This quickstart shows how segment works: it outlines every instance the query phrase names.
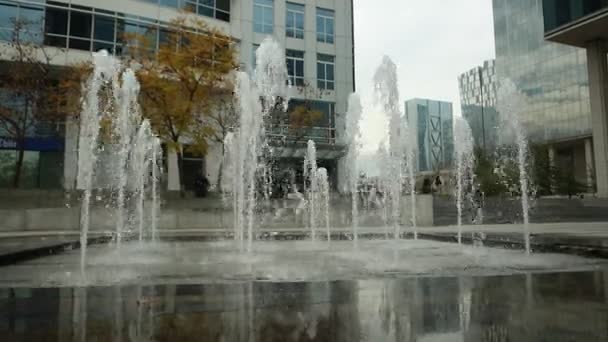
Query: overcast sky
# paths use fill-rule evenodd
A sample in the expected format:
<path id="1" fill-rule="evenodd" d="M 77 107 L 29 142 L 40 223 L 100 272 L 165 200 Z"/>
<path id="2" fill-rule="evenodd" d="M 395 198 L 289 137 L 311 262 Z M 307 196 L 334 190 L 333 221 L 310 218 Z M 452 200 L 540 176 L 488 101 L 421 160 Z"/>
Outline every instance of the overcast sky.
<path id="1" fill-rule="evenodd" d="M 460 115 L 460 106 L 457 76 L 489 59 L 495 58 L 492 7 L 492 0 L 354 0 L 355 20 L 356 79 L 357 91 L 362 97 L 365 108 L 362 125 L 364 152 L 376 151 L 378 144 L 385 136 L 386 124 L 384 116 L 372 108 L 372 79 L 375 69 L 379 64 L 383 55 L 389 55 L 398 66 L 401 103 L 412 98 L 428 98 L 453 102 L 456 115 Z"/>

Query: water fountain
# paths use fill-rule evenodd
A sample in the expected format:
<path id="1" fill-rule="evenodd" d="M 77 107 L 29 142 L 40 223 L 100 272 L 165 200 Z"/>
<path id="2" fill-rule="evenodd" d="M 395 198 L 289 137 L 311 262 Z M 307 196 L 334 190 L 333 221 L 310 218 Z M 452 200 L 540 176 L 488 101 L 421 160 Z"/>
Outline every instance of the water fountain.
<path id="1" fill-rule="evenodd" d="M 90 222 L 91 192 L 93 188 L 97 168 L 106 169 L 107 165 L 101 166 L 97 165 L 99 147 L 105 148 L 106 143 L 100 140 L 101 121 L 104 117 L 110 120 L 118 143 L 118 152 L 114 155 L 118 162 L 112 162 L 118 181 L 117 187 L 116 220 L 116 243 L 120 245 L 127 219 L 126 194 L 130 178 L 132 182 L 130 189 L 136 195 L 135 204 L 135 215 L 139 240 L 143 241 L 145 221 L 144 214 L 144 203 L 146 196 L 146 186 L 152 186 L 151 194 L 152 202 L 150 215 L 151 219 L 151 237 L 155 237 L 159 209 L 158 168 L 157 162 L 161 156 L 160 141 L 154 135 L 147 120 L 142 121 L 137 100 L 139 85 L 133 72 L 129 68 L 121 73 L 121 64 L 114 58 L 104 51 L 94 54 L 92 75 L 87 82 L 80 121 L 78 160 L 78 187 L 83 190 L 80 221 L 81 229 L 81 256 L 80 260 L 81 274 L 84 275 L 86 262 L 88 235 Z"/>
<path id="2" fill-rule="evenodd" d="M 303 165 L 304 182 L 303 186 L 308 199 L 309 227 L 311 231 L 311 241 L 315 240 L 316 219 L 317 211 L 316 213 L 317 206 L 316 199 L 318 190 L 317 181 L 317 169 L 316 148 L 315 144 L 311 139 L 307 143 L 307 150 Z"/>
<path id="3" fill-rule="evenodd" d="M 360 131 L 360 122 L 363 110 L 359 96 L 356 94 L 351 94 L 348 103 L 348 110 L 346 116 L 346 135 L 345 139 L 348 147 L 347 153 L 344 164 L 346 177 L 346 182 L 347 188 L 344 192 L 351 193 L 351 206 L 352 228 L 353 241 L 356 244 L 358 240 L 358 189 L 359 173 L 358 162 Z"/>
<path id="4" fill-rule="evenodd" d="M 528 175 L 526 170 L 528 167 L 528 142 L 521 119 L 525 107 L 526 99 L 524 95 L 518 91 L 514 83 L 508 79 L 502 82 L 498 91 L 498 110 L 500 114 L 500 127 L 502 133 L 500 137 L 504 145 L 514 142 L 516 147 L 516 158 L 519 174 L 519 191 L 521 196 L 522 216 L 523 217 L 525 249 L 528 254 L 530 253 L 529 200 L 529 195 L 530 187 Z"/>
<path id="5" fill-rule="evenodd" d="M 94 169 L 97 162 L 100 124 L 101 117 L 110 110 L 107 104 L 100 102 L 100 93 L 108 91 L 107 86 L 112 82 L 120 67 L 116 60 L 108 56 L 107 52 L 103 51 L 93 55 L 94 67 L 93 72 L 87 83 L 80 120 L 79 144 L 78 157 L 78 175 L 77 180 L 78 188 L 83 190 L 80 219 L 81 233 L 80 239 L 81 251 L 81 258 L 80 263 L 81 269 L 81 273 L 84 274 L 89 227 L 90 223 L 90 204 L 94 178 Z"/>
<path id="6" fill-rule="evenodd" d="M 128 160 L 134 138 L 136 134 L 137 126 L 141 120 L 138 101 L 139 91 L 139 84 L 132 70 L 128 69 L 122 73 L 121 82 L 113 82 L 113 90 L 116 110 L 112 114 L 111 118 L 113 125 L 113 132 L 118 144 L 116 153 L 112 154 L 116 160 L 112 163 L 116 169 L 114 170 L 117 183 L 116 187 L 117 195 L 116 206 L 117 210 L 116 231 L 116 244 L 120 246 L 126 220 L 125 207 L 127 182 L 128 180 Z"/>
<path id="7" fill-rule="evenodd" d="M 319 197 L 317 200 L 320 205 L 320 211 L 323 215 L 323 223 L 325 227 L 326 232 L 326 236 L 328 243 L 331 241 L 331 234 L 330 211 L 330 187 L 329 185 L 327 169 L 323 168 L 319 168 L 316 173 L 315 186 Z"/>
<path id="8" fill-rule="evenodd" d="M 456 175 L 456 205 L 457 209 L 458 243 L 462 244 L 462 228 L 463 204 L 465 197 L 465 192 L 473 185 L 474 177 L 474 164 L 473 141 L 471 129 L 468 123 L 464 118 L 459 117 L 454 120 L 454 141 L 455 153 Z"/>
<path id="9" fill-rule="evenodd" d="M 233 180 L 232 195 L 234 199 L 234 209 L 235 215 L 234 222 L 236 234 L 234 238 L 240 241 L 240 249 L 243 250 L 245 227 L 247 231 L 247 251 L 252 252 L 253 230 L 255 221 L 256 195 L 256 172 L 264 168 L 265 161 L 259 159 L 265 144 L 265 137 L 264 120 L 278 105 L 282 105 L 282 109 L 286 111 L 288 102 L 287 70 L 283 50 L 277 42 L 270 37 L 265 39 L 256 52 L 256 68 L 254 72 L 253 81 L 246 72 L 237 72 L 237 82 L 236 95 L 238 100 L 239 128 L 235 133 L 232 145 L 228 148 L 232 157 Z"/>
<path id="10" fill-rule="evenodd" d="M 416 204 L 414 162 L 414 147 L 406 120 L 401 115 L 396 66 L 389 57 L 385 56 L 381 64 L 376 71 L 374 77 L 376 101 L 381 107 L 389 118 L 389 128 L 388 169 L 386 183 L 388 187 L 388 195 L 392 215 L 393 234 L 396 241 L 401 237 L 401 226 L 402 194 L 404 186 L 408 187 L 411 203 L 411 224 L 414 234 L 414 238 L 417 239 L 416 222 Z"/>

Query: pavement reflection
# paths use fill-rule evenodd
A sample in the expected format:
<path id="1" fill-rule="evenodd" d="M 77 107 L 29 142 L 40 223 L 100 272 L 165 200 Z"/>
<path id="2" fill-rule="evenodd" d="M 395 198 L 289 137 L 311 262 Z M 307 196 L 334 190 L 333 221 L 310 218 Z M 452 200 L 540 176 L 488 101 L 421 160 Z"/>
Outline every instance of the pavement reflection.
<path id="1" fill-rule="evenodd" d="M 608 341 L 608 270 L 594 272 L 527 274 L 522 275 L 483 277 L 380 279 L 349 281 L 292 283 L 253 282 L 220 284 L 66 288 L 0 288 L 0 335 L 3 341 L 262 341 L 418 341 L 424 342 L 457 341 L 501 342 L 506 341 Z"/>

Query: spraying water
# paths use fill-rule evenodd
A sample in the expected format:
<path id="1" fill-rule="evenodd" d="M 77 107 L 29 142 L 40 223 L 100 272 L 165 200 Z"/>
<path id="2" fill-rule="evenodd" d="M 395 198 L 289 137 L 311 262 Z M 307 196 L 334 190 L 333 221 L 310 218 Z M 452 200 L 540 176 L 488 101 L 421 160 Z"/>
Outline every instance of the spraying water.
<path id="1" fill-rule="evenodd" d="M 521 120 L 525 106 L 526 99 L 524 95 L 518 91 L 514 83 L 509 80 L 507 80 L 501 84 L 498 93 L 498 107 L 500 114 L 500 121 L 502 134 L 501 138 L 506 139 L 506 141 L 515 141 L 517 149 L 517 161 L 519 173 L 519 184 L 521 196 L 522 213 L 524 226 L 524 237 L 526 253 L 530 253 L 529 209 L 529 193 L 530 187 L 527 173 L 528 143 Z"/>
<path id="2" fill-rule="evenodd" d="M 112 119 L 120 150 L 115 154 L 118 162 L 111 165 L 117 165 L 118 187 L 116 234 L 116 242 L 120 243 L 125 224 L 125 193 L 128 178 L 132 180 L 132 189 L 138 195 L 135 208 L 140 240 L 143 239 L 144 219 L 144 204 L 146 189 L 150 175 L 150 163 L 152 163 L 152 228 L 155 236 L 159 197 L 157 186 L 157 159 L 161 158 L 160 140 L 152 134 L 149 122 L 145 121 L 142 124 L 137 98 L 139 86 L 134 73 L 128 69 L 121 74 L 121 64 L 114 58 L 109 56 L 106 51 L 93 54 L 93 73 L 86 84 L 80 123 L 78 158 L 78 188 L 84 191 L 81 209 L 81 237 L 81 274 L 85 272 L 88 233 L 90 221 L 90 202 L 99 150 L 104 147 L 99 138 L 101 128 L 100 121 L 103 116 Z M 108 166 L 102 166 L 98 169 L 104 169 Z"/>
<path id="3" fill-rule="evenodd" d="M 379 182 L 378 186 L 380 194 L 383 194 L 382 199 L 382 217 L 385 229 L 385 237 L 388 241 L 390 233 L 389 211 L 388 200 L 388 192 L 390 188 L 388 185 L 389 178 L 389 174 L 388 169 L 384 167 L 380 169 Z M 384 141 L 379 144 L 377 154 L 380 165 L 389 165 L 389 158 Z"/>
<path id="4" fill-rule="evenodd" d="M 132 70 L 128 69 L 122 75 L 122 85 L 118 82 L 114 83 L 114 90 L 116 97 L 116 105 L 117 109 L 113 118 L 115 130 L 118 140 L 118 150 L 115 155 L 117 160 L 115 164 L 116 168 L 117 183 L 117 197 L 116 206 L 117 210 L 116 231 L 116 240 L 117 246 L 120 246 L 121 241 L 126 219 L 125 210 L 125 191 L 127 184 L 127 163 L 135 130 L 140 120 L 139 105 L 137 101 L 139 93 L 139 84 Z"/>
<path id="5" fill-rule="evenodd" d="M 149 173 L 150 165 L 152 158 L 154 139 L 151 129 L 150 124 L 148 120 L 144 120 L 138 130 L 132 146 L 130 166 L 131 166 L 131 175 L 130 179 L 134 182 L 133 186 L 136 197 L 136 204 L 135 215 L 137 224 L 138 238 L 141 243 L 144 239 L 144 227 L 145 223 L 144 212 L 144 203 L 146 196 L 146 183 Z"/>
<path id="6" fill-rule="evenodd" d="M 405 177 L 409 177 L 410 194 L 412 201 L 412 225 L 416 232 L 415 193 L 415 184 L 413 164 L 413 147 L 408 136 L 407 125 L 401 117 L 396 66 L 390 58 L 385 56 L 381 64 L 376 71 L 374 77 L 376 101 L 382 108 L 389 119 L 389 141 L 386 186 L 388 187 L 387 192 L 391 210 L 392 222 L 394 230 L 393 234 L 396 241 L 400 239 L 401 201 L 401 195 L 405 181 Z"/>
<path id="7" fill-rule="evenodd" d="M 158 216 L 160 212 L 160 188 L 158 185 L 162 175 L 162 167 L 160 167 L 159 160 L 162 164 L 162 155 L 161 142 L 159 138 L 155 137 L 152 141 L 151 167 L 152 169 L 151 173 L 152 177 L 151 182 L 151 194 L 152 198 L 151 213 L 151 238 L 154 242 L 157 238 Z"/>
<path id="8" fill-rule="evenodd" d="M 326 168 L 318 168 L 316 175 L 315 185 L 317 189 L 317 192 L 320 197 L 318 200 L 324 219 L 324 224 L 326 231 L 326 236 L 328 243 L 331 241 L 330 218 L 329 214 L 330 198 L 330 191 L 329 187 L 328 174 Z"/>
<path id="9" fill-rule="evenodd" d="M 406 181 L 404 182 L 407 186 L 410 197 L 411 213 L 410 222 L 415 241 L 418 239 L 417 224 L 416 201 L 416 196 L 415 169 L 414 171 L 415 163 L 415 144 L 413 141 L 413 134 L 410 130 L 407 120 L 404 118 L 401 130 L 402 150 L 405 155 L 405 164 L 403 168 L 407 169 Z"/>
<path id="10" fill-rule="evenodd" d="M 244 243 L 245 227 L 247 231 L 247 251 L 251 253 L 253 237 L 254 213 L 256 205 L 256 172 L 265 167 L 265 162 L 260 157 L 265 145 L 264 118 L 280 104 L 286 110 L 288 101 L 287 72 L 283 48 L 270 37 L 265 39 L 256 52 L 256 58 L 257 64 L 252 81 L 246 73 L 240 71 L 237 75 L 236 95 L 238 100 L 239 128 L 226 146 L 229 151 L 233 182 L 232 190 L 234 210 L 235 237 L 240 243 L 240 249 L 244 250 Z"/>
<path id="11" fill-rule="evenodd" d="M 462 228 L 463 202 L 466 190 L 471 186 L 474 178 L 473 169 L 474 163 L 473 144 L 472 131 L 467 121 L 462 118 L 456 117 L 454 124 L 455 159 L 456 165 L 456 199 L 457 215 L 458 237 L 458 243 L 461 244 L 462 240 Z"/>
<path id="12" fill-rule="evenodd" d="M 81 247 L 81 253 L 80 268 L 83 275 L 85 270 L 88 235 L 90 220 L 89 216 L 91 193 L 93 186 L 93 182 L 94 168 L 97 162 L 99 139 L 100 120 L 104 113 L 108 112 L 109 108 L 103 105 L 99 98 L 100 94 L 106 86 L 112 82 L 112 78 L 117 74 L 120 66 L 116 59 L 109 56 L 107 52 L 102 51 L 93 55 L 93 63 L 94 67 L 93 72 L 85 87 L 86 92 L 84 96 L 83 103 L 82 112 L 80 116 L 80 124 L 78 158 L 78 174 L 77 178 L 78 188 L 84 191 L 82 200 L 80 221 L 81 231 L 80 241 Z"/>
<path id="13" fill-rule="evenodd" d="M 307 144 L 307 152 L 304 161 L 303 169 L 304 175 L 304 187 L 308 197 L 309 225 L 311 232 L 311 239 L 313 243 L 315 239 L 316 219 L 317 212 L 316 211 L 318 204 L 316 200 L 318 190 L 317 177 L 317 169 L 316 148 L 315 143 L 310 139 Z"/>
<path id="14" fill-rule="evenodd" d="M 358 240 L 358 190 L 357 188 L 358 184 L 359 170 L 357 161 L 359 152 L 360 126 L 360 122 L 362 114 L 362 107 L 359 95 L 354 93 L 350 95 L 348 102 L 348 109 L 346 117 L 346 124 L 345 137 L 348 148 L 346 159 L 347 190 L 351 195 L 351 207 L 353 240 L 356 244 Z"/>

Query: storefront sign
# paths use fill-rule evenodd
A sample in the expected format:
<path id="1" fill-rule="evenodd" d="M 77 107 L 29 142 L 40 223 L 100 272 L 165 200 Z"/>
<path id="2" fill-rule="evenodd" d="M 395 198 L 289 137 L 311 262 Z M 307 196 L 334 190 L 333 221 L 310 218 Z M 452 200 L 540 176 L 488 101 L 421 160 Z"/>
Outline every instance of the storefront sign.
<path id="1" fill-rule="evenodd" d="M 59 137 L 29 137 L 25 139 L 25 146 L 24 150 L 29 151 L 59 151 L 63 150 L 64 146 L 63 142 L 63 138 Z M 7 137 L 0 137 L 0 149 L 7 150 L 13 150 L 17 149 L 17 143 L 14 139 Z"/>

